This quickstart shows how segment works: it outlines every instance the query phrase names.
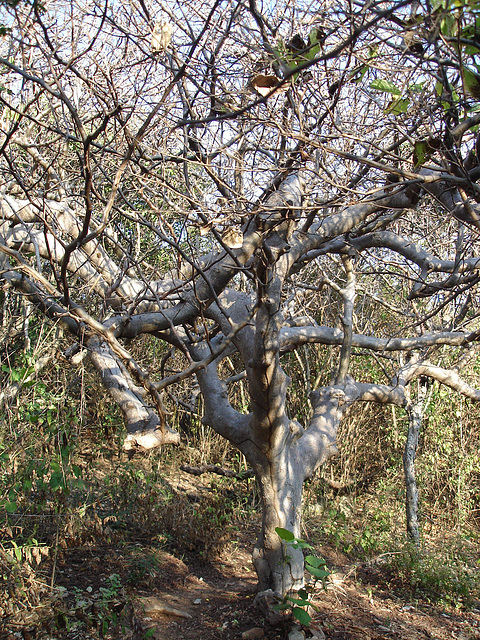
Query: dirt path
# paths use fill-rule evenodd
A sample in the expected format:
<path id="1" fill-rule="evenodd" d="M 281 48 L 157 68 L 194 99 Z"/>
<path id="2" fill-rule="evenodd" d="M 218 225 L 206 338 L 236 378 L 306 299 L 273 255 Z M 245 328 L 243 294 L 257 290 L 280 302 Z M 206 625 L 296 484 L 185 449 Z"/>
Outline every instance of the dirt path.
<path id="1" fill-rule="evenodd" d="M 218 639 L 227 640 L 245 637 L 262 637 L 270 640 L 286 638 L 289 630 L 289 625 L 271 627 L 260 619 L 252 603 L 255 593 L 255 577 L 250 565 L 250 548 L 245 544 L 239 543 L 222 560 L 209 564 L 193 566 L 172 558 L 164 567 L 161 580 L 152 593 L 144 594 L 136 593 L 135 613 L 138 625 L 145 631 L 152 627 L 151 636 L 157 640 L 211 640 Z M 322 630 L 326 638 L 338 640 L 379 640 L 385 638 L 452 640 L 469 640 L 480 639 L 480 609 L 464 612 L 404 599 L 378 564 L 330 566 L 334 569 L 331 587 L 326 591 L 319 592 L 315 602 L 319 610 L 314 616 L 314 626 Z M 335 550 L 328 550 L 331 556 L 336 556 Z M 311 635 L 305 629 L 306 638 Z"/>
<path id="2" fill-rule="evenodd" d="M 320 592 L 316 600 L 318 611 L 314 616 L 314 625 L 322 630 L 326 638 L 338 640 L 348 639 L 377 640 L 388 638 L 451 640 L 472 640 L 480 638 L 480 610 L 462 612 L 431 605 L 405 601 L 394 592 L 376 565 L 363 565 L 359 567 L 345 566 L 338 569 L 327 592 Z M 250 553 L 240 546 L 231 555 L 228 561 L 191 572 L 184 565 L 178 567 L 179 571 L 155 590 L 156 603 L 164 603 L 189 617 L 182 617 L 158 611 L 146 616 L 138 614 L 146 628 L 151 625 L 155 627 L 152 637 L 158 640 L 197 640 L 230 639 L 246 637 L 250 630 L 252 637 L 287 638 L 288 626 L 273 628 L 261 621 L 252 605 L 255 589 L 255 579 L 248 567 Z"/>
<path id="3" fill-rule="evenodd" d="M 0 639 L 13 640 L 183 640 L 286 639 L 290 628 L 286 623 L 273 627 L 263 620 L 253 604 L 257 582 L 251 563 L 251 534 L 243 532 L 243 541 L 229 544 L 217 560 L 202 563 L 196 555 L 179 559 L 168 553 L 156 551 L 155 570 L 146 570 L 141 561 L 150 558 L 152 547 L 139 542 L 123 549 L 117 545 L 66 549 L 59 557 L 56 581 L 64 600 L 34 624 L 0 625 Z M 333 573 L 329 590 L 318 592 L 315 602 L 318 609 L 313 618 L 316 637 L 337 640 L 423 639 L 440 640 L 480 640 L 480 607 L 467 612 L 409 599 L 402 590 L 402 585 L 388 574 L 385 567 L 374 562 L 351 565 L 331 547 L 322 550 Z M 310 630 L 304 630 L 304 638 L 311 637 Z"/>
<path id="4" fill-rule="evenodd" d="M 251 561 L 252 546 L 259 524 L 251 520 L 250 524 L 238 523 L 232 540 L 226 543 L 214 560 L 204 561 L 198 552 L 179 557 L 158 549 L 160 545 L 143 530 L 121 530 L 117 533 L 104 526 L 82 543 L 77 540 L 71 547 L 60 549 L 55 566 L 55 582 L 61 597 L 43 608 L 39 606 L 24 607 L 25 615 L 11 616 L 0 621 L 0 640 L 187 640 L 286 639 L 291 628 L 288 622 L 273 627 L 263 620 L 253 603 L 256 591 L 256 578 Z M 382 561 L 354 564 L 333 547 L 323 546 L 319 551 L 326 559 L 332 574 L 329 588 L 316 594 L 313 621 L 315 637 L 336 640 L 376 640 L 385 639 L 426 640 L 480 640 L 480 601 L 471 612 L 433 604 L 422 598 L 409 596 L 401 582 L 391 576 Z M 51 557 L 38 568 L 42 584 L 49 586 L 54 566 Z M 193 491 L 192 487 L 187 484 L 174 490 Z M 303 638 L 312 637 L 311 630 L 303 629 Z"/>

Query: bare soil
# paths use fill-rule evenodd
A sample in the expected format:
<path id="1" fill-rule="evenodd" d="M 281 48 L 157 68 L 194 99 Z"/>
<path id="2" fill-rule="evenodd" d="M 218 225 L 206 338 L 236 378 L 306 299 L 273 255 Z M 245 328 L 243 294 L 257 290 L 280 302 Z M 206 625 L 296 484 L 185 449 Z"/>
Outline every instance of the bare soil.
<path id="1" fill-rule="evenodd" d="M 357 566 L 345 564 L 334 549 L 322 549 L 332 559 L 336 558 L 341 564 L 330 564 L 333 573 L 331 586 L 326 591 L 320 590 L 314 600 L 318 610 L 313 616 L 313 628 L 321 628 L 326 638 L 338 640 L 378 640 L 388 638 L 451 640 L 471 640 L 480 638 L 480 609 L 465 612 L 417 601 L 408 601 L 402 594 L 402 587 L 393 583 L 374 562 Z M 179 611 L 187 612 L 192 618 L 185 619 L 161 613 L 151 616 L 155 629 L 153 637 L 159 640 L 174 638 L 186 640 L 242 639 L 242 634 L 256 628 L 262 629 L 264 639 L 286 639 L 291 627 L 289 621 L 274 627 L 262 620 L 253 605 L 256 585 L 254 575 L 250 567 L 250 547 L 241 543 L 229 552 L 228 557 L 206 565 L 200 565 L 170 562 L 155 593 L 159 600 L 170 603 Z M 305 628 L 306 638 L 312 634 Z"/>

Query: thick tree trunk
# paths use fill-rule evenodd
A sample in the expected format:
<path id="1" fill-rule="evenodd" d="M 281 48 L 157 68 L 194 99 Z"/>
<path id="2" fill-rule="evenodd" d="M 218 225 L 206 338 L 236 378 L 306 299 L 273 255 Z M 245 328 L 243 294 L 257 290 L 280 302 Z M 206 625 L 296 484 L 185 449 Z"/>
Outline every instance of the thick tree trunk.
<path id="1" fill-rule="evenodd" d="M 291 591 L 300 589 L 304 583 L 304 562 L 302 550 L 286 546 L 275 531 L 277 526 L 291 531 L 298 538 L 301 533 L 301 507 L 303 487 L 303 472 L 292 465 L 288 453 L 272 461 L 265 460 L 263 465 L 257 466 L 256 471 L 262 502 L 262 528 L 253 552 L 253 560 L 259 582 L 259 591 L 270 589 L 281 596 Z"/>

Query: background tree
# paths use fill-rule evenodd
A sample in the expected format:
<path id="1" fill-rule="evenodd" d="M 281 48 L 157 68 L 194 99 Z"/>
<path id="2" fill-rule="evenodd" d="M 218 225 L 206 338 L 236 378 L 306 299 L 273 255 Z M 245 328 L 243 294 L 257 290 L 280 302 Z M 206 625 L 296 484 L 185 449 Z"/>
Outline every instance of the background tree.
<path id="1" fill-rule="evenodd" d="M 411 407 L 407 385 L 420 376 L 435 378 L 477 401 L 480 393 L 463 381 L 458 370 L 478 337 L 477 307 L 480 260 L 475 249 L 479 215 L 478 201 L 477 6 L 474 2 L 315 3 L 201 2 L 79 3 L 53 0 L 44 6 L 16 5 L 5 10 L 6 35 L 2 43 L 1 140 L 2 281 L 75 339 L 70 355 L 85 347 L 107 390 L 123 412 L 128 432 L 124 446 L 131 450 L 179 442 L 179 434 L 166 422 L 165 392 L 174 400 L 183 380 L 196 375 L 204 402 L 204 422 L 244 453 L 258 480 L 264 520 L 253 556 L 260 589 L 284 593 L 303 584 L 302 550 L 285 552 L 275 527 L 283 527 L 300 536 L 303 483 L 336 451 L 336 434 L 345 411 L 361 401 Z M 303 411 L 295 415 L 288 410 L 289 354 L 314 344 L 332 345 L 331 379 L 306 382 Z M 173 347 L 184 366 L 167 376 L 167 370 L 134 357 L 131 345 L 148 334 L 168 355 Z M 379 362 L 384 378 L 356 380 L 350 375 L 352 358 Z M 249 407 L 239 406 L 226 383 L 248 385 Z M 227 375 L 223 362 L 227 357 L 235 370 Z"/>

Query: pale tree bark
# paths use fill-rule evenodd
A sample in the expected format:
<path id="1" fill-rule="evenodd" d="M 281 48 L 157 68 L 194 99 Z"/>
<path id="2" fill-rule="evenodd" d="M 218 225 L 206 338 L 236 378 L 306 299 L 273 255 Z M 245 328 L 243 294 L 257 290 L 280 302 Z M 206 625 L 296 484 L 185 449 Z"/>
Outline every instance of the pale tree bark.
<path id="1" fill-rule="evenodd" d="M 420 543 L 420 533 L 418 517 L 418 504 L 419 494 L 415 474 L 415 459 L 419 441 L 420 434 L 422 426 L 426 395 L 424 386 L 419 383 L 417 387 L 417 393 L 415 399 L 409 401 L 407 406 L 408 422 L 408 430 L 403 457 L 403 461 L 406 490 L 406 520 L 407 532 L 417 547 Z"/>
<path id="2" fill-rule="evenodd" d="M 127 436 L 124 442 L 124 449 L 128 451 L 137 447 L 141 447 L 147 450 L 165 444 L 178 444 L 180 440 L 179 434 L 170 427 L 160 416 L 147 406 L 144 397 L 146 393 L 144 389 L 136 387 L 126 367 L 119 362 L 112 352 L 107 343 L 96 336 L 92 336 L 87 342 L 90 358 L 100 375 L 103 384 L 105 388 L 122 411 L 125 417 Z"/>

